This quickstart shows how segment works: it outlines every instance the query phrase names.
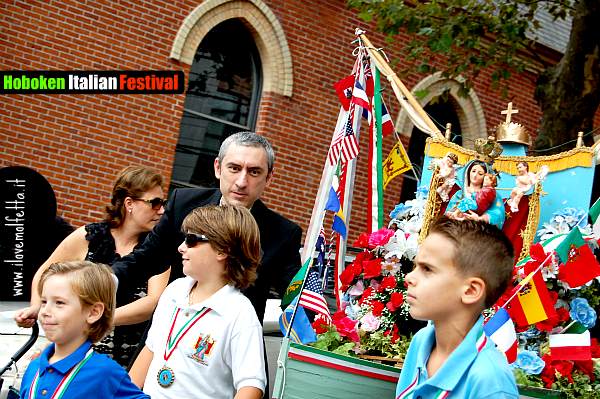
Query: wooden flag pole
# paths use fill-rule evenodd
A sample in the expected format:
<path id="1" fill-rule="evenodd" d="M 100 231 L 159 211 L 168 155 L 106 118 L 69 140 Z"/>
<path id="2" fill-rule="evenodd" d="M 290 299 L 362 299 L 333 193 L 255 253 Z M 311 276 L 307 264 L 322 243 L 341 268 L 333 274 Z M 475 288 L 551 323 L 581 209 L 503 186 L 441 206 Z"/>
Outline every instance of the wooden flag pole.
<path id="1" fill-rule="evenodd" d="M 402 93 L 402 94 L 423 120 L 426 124 L 434 133 L 439 139 L 444 137 L 441 132 L 426 113 L 420 104 L 413 95 L 406 87 L 379 52 L 380 51 L 373 51 L 375 48 L 363 32 L 358 35 L 360 39 L 365 45 L 366 49 L 370 56 L 374 58 L 381 71 L 386 77 L 387 79 L 396 84 Z"/>

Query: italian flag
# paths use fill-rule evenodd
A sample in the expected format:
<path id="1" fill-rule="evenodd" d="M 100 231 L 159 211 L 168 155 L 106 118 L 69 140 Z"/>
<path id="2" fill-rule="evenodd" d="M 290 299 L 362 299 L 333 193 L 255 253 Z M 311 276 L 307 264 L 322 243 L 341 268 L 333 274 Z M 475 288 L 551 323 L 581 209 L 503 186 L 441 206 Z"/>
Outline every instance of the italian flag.
<path id="1" fill-rule="evenodd" d="M 591 360 L 591 343 L 590 334 L 587 330 L 583 333 L 579 334 L 554 334 L 549 336 L 549 340 L 552 359 L 555 360 Z"/>

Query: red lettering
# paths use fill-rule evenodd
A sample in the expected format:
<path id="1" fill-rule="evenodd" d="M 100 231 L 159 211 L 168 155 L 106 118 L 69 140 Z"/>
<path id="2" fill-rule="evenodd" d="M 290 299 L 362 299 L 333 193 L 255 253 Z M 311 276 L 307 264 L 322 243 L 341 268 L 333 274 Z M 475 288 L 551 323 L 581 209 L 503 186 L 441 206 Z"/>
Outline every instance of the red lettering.
<path id="1" fill-rule="evenodd" d="M 122 74 L 120 75 L 119 76 L 119 90 L 124 90 L 126 83 L 127 76 L 123 74 Z"/>

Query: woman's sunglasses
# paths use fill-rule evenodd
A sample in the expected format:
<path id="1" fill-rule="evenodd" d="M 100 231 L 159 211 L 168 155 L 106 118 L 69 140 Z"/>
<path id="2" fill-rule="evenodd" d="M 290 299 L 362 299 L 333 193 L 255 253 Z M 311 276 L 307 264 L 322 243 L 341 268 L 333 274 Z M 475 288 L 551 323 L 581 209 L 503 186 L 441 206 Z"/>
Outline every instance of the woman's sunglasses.
<path id="1" fill-rule="evenodd" d="M 166 206 L 168 200 L 157 197 L 156 197 L 152 199 L 132 198 L 135 200 L 142 201 L 147 203 L 150 204 L 153 210 L 159 210 L 161 207 Z"/>
<path id="2" fill-rule="evenodd" d="M 185 236 L 184 241 L 187 247 L 190 248 L 195 247 L 198 243 L 205 242 L 209 242 L 210 240 L 204 235 L 202 234 L 188 233 Z"/>

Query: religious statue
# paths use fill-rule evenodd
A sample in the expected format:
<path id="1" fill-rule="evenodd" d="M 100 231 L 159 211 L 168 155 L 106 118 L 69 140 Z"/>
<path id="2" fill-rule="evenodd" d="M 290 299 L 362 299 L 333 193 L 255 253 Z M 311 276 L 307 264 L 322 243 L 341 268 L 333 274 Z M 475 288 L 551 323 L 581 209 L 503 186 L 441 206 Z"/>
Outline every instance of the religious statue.
<path id="1" fill-rule="evenodd" d="M 438 167 L 438 177 L 442 179 L 442 183 L 436 190 L 443 202 L 449 202 L 449 194 L 453 187 L 456 181 L 456 174 L 455 170 L 458 160 L 458 156 L 454 153 L 448 152 L 444 157 L 436 162 L 436 166 Z"/>
<path id="2" fill-rule="evenodd" d="M 529 171 L 529 166 L 527 162 L 522 161 L 517 164 L 518 175 L 516 177 L 515 187 L 511 191 L 510 197 L 507 202 L 510 207 L 511 212 L 515 213 L 519 211 L 519 204 L 522 197 L 533 188 L 533 186 L 544 179 L 548 172 L 548 167 L 545 165 L 541 167 L 537 174 Z"/>

